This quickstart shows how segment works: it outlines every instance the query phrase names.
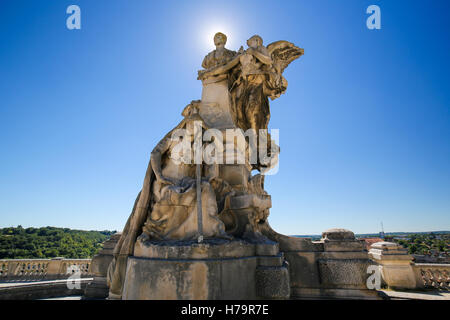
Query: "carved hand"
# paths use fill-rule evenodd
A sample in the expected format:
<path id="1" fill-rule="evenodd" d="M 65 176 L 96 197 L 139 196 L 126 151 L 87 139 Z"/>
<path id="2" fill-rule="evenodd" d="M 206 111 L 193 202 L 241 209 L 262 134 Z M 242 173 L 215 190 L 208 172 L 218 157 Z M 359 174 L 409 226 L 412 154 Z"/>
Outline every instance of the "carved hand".
<path id="1" fill-rule="evenodd" d="M 198 80 L 202 80 L 208 77 L 208 75 L 216 68 L 210 68 L 212 69 L 203 70 L 199 70 L 198 73 L 198 78 L 197 78 Z"/>
<path id="2" fill-rule="evenodd" d="M 251 47 L 249 47 L 246 51 L 247 55 L 248 54 L 254 55 L 255 51 L 255 49 Z"/>
<path id="3" fill-rule="evenodd" d="M 162 184 L 173 185 L 177 182 L 175 180 L 167 177 L 165 177 L 161 175 L 162 176 L 157 177 L 157 180 Z"/>

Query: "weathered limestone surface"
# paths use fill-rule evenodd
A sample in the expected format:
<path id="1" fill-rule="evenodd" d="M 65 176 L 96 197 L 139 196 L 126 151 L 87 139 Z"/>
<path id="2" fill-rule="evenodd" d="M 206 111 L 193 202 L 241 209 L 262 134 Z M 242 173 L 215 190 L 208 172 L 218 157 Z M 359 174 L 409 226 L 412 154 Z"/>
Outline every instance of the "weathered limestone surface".
<path id="1" fill-rule="evenodd" d="M 94 277 L 93 281 L 88 284 L 84 293 L 84 298 L 99 299 L 106 298 L 108 295 L 109 287 L 107 283 L 107 273 L 109 265 L 113 258 L 113 251 L 122 233 L 115 233 L 108 240 L 103 243 L 103 247 L 97 255 L 92 258 L 91 265 L 91 273 Z"/>
<path id="2" fill-rule="evenodd" d="M 230 109 L 230 97 L 228 87 L 228 79 L 224 78 L 223 80 L 216 82 L 209 82 L 205 80 L 203 83 L 202 97 L 201 102 L 199 105 L 199 113 L 202 119 L 204 119 L 206 125 L 211 128 L 224 129 L 235 127 L 232 117 L 232 113 Z"/>
<path id="3" fill-rule="evenodd" d="M 369 254 L 370 258 L 378 264 L 384 281 L 389 288 L 398 289 L 412 289 L 417 287 L 418 283 L 412 265 L 413 256 L 407 253 L 407 249 L 405 249 L 401 246 L 395 243 L 389 242 L 380 242 L 372 244 Z"/>
<path id="4" fill-rule="evenodd" d="M 135 252 L 135 256 L 128 259 L 128 263 L 122 299 L 128 300 L 141 299 L 192 299 L 196 300 L 213 299 L 230 299 L 285 298 L 289 297 L 289 274 L 282 255 L 278 251 L 277 243 L 269 242 L 255 244 L 239 240 L 235 241 L 221 240 L 208 240 L 202 243 L 180 241 L 163 243 L 151 242 L 138 243 Z"/>
<path id="5" fill-rule="evenodd" d="M 312 241 L 308 239 L 284 236 L 275 232 L 266 224 L 263 234 L 280 245 L 280 250 L 284 255 L 289 264 L 291 294 L 291 298 L 312 298 L 316 299 L 327 298 L 368 299 L 379 299 L 377 292 L 367 289 L 366 283 L 368 276 L 367 267 L 372 264 L 362 244 L 355 239 L 353 232 L 343 229 L 331 229 L 323 232 L 321 241 Z"/>
<path id="6" fill-rule="evenodd" d="M 274 266 L 258 266 L 256 270 L 256 293 L 257 297 L 263 298 L 278 299 L 285 299 L 290 297 L 290 289 L 289 272 L 287 267 Z M 284 262 L 284 266 L 287 264 Z"/>

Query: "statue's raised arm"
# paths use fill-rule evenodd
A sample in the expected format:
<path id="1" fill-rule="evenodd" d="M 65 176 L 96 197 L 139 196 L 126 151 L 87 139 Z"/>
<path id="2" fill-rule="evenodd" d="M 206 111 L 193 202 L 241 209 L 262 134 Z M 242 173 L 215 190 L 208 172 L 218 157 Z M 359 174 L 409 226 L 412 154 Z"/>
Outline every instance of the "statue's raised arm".
<path id="1" fill-rule="evenodd" d="M 210 69 L 202 70 L 201 69 L 198 73 L 198 80 L 203 80 L 209 77 L 218 76 L 227 73 L 239 63 L 239 56 L 236 56 L 226 64 L 217 66 Z"/>

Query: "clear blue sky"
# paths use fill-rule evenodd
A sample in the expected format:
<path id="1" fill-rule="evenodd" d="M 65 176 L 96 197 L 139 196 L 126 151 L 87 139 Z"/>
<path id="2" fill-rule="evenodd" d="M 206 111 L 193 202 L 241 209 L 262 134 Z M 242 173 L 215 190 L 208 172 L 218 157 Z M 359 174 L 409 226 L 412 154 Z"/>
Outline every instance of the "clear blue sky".
<path id="1" fill-rule="evenodd" d="M 273 228 L 285 234 L 317 234 L 330 227 L 344 227 L 359 233 L 379 231 L 382 220 L 386 231 L 425 231 L 450 229 L 450 56 L 449 1 L 208 1 L 42 0 L 38 1 L 2 0 L 0 4 L 0 226 L 57 226 L 84 229 L 122 229 L 131 211 L 135 197 L 141 187 L 151 150 L 160 139 L 181 120 L 180 112 L 187 103 L 201 97 L 201 83 L 195 79 L 203 57 L 213 48 L 212 35 L 217 31 L 228 33 L 228 48 L 236 50 L 253 34 L 262 35 L 265 44 L 282 39 L 290 41 L 305 49 L 305 55 L 291 64 L 285 73 L 289 86 L 286 94 L 271 103 L 271 128 L 280 129 L 280 173 L 266 178 L 266 188 L 272 196 L 273 206 L 269 220 Z M 66 9 L 72 3 L 81 7 L 82 30 L 66 29 Z M 366 29 L 366 8 L 372 4 L 380 5 L 382 30 Z"/>

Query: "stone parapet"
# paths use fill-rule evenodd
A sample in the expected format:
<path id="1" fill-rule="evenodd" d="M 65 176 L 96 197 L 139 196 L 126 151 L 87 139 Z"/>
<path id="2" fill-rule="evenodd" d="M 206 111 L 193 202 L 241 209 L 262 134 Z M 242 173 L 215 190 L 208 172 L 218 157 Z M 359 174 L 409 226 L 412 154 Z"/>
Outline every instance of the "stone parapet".
<path id="1" fill-rule="evenodd" d="M 55 258 L 51 259 L 0 259 L 0 282 L 13 281 L 38 280 L 55 279 L 63 279 L 77 272 L 80 277 L 89 277 L 91 274 L 90 265 L 91 267 L 91 259 L 76 259 Z"/>
<path id="2" fill-rule="evenodd" d="M 418 263 L 412 265 L 413 270 L 416 280 L 416 287 L 426 289 L 435 289 L 450 290 L 450 264 L 426 264 Z"/>
<path id="3" fill-rule="evenodd" d="M 320 299 L 343 298 L 350 299 L 379 299 L 377 291 L 367 289 L 368 269 L 372 263 L 362 243 L 356 239 L 352 231 L 344 229 L 330 229 L 322 233 L 322 240 L 316 241 L 306 238 L 290 237 L 277 233 L 266 223 L 263 229 L 263 234 L 273 241 L 278 241 L 280 250 L 289 264 L 289 273 L 291 293 L 291 298 L 308 299 Z"/>
<path id="4" fill-rule="evenodd" d="M 396 243 L 388 242 L 379 242 L 372 244 L 370 251 L 369 252 L 369 257 L 380 266 L 380 269 L 383 280 L 389 288 L 398 289 L 413 289 L 417 287 L 416 277 L 413 270 L 412 265 L 413 257 L 406 252 L 408 251 Z"/>

